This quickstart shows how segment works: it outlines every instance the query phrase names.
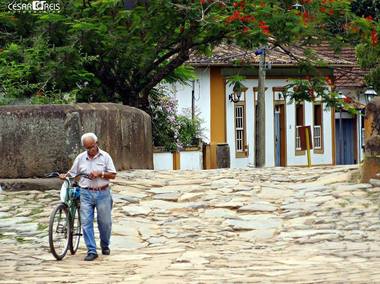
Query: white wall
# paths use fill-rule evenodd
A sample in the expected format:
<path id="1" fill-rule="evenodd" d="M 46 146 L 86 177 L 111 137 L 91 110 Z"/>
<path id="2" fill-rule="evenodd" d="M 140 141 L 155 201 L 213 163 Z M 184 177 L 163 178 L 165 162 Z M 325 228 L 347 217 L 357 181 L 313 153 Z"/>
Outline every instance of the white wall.
<path id="1" fill-rule="evenodd" d="M 232 87 L 226 85 L 226 118 L 227 142 L 230 147 L 231 168 L 235 168 L 244 167 L 251 163 L 254 164 L 255 160 L 254 121 L 255 115 L 254 111 L 253 88 L 258 86 L 258 81 L 255 79 L 249 79 L 242 82 L 248 89 L 246 93 L 246 133 L 249 155 L 247 158 L 235 158 L 235 151 L 234 114 L 234 104 L 228 100 L 228 94 L 232 93 Z M 265 154 L 265 166 L 270 167 L 275 165 L 274 137 L 274 119 L 273 115 L 274 109 L 272 88 L 286 86 L 289 82 L 285 79 L 267 79 L 266 84 L 265 103 L 266 107 L 265 116 L 266 141 Z M 195 89 L 196 107 L 200 112 L 200 116 L 203 121 L 202 126 L 204 129 L 204 141 L 208 143 L 210 140 L 210 118 L 211 114 L 210 97 L 210 72 L 209 68 L 197 69 L 198 78 L 195 83 Z M 287 165 L 307 165 L 307 156 L 295 156 L 295 103 L 291 104 L 286 104 L 287 154 Z M 331 117 L 331 110 L 323 111 L 323 136 L 324 154 L 314 154 L 313 149 L 311 152 L 312 165 L 332 164 L 332 140 Z M 189 85 L 174 84 L 172 87 L 178 100 L 179 112 L 182 113 L 187 109 L 191 109 L 191 101 L 192 85 L 190 81 Z M 313 126 L 313 112 L 312 103 L 305 103 L 305 125 Z M 183 164 L 181 159 L 181 165 Z"/>
<path id="2" fill-rule="evenodd" d="M 246 102 L 247 142 L 249 146 L 249 156 L 246 158 L 235 158 L 235 144 L 234 121 L 233 104 L 228 100 L 228 96 L 232 91 L 231 87 L 226 88 L 227 93 L 226 95 L 227 117 L 226 115 L 227 123 L 227 141 L 230 146 L 231 167 L 242 167 L 246 166 L 250 163 L 254 164 L 255 160 L 255 137 L 254 126 L 255 116 L 253 94 L 253 88 L 258 86 L 258 79 L 251 79 L 243 81 L 243 83 L 248 89 L 246 93 Z M 289 83 L 285 80 L 277 80 L 266 79 L 265 106 L 266 106 L 265 115 L 265 137 L 266 141 L 265 146 L 265 166 L 268 167 L 274 166 L 275 162 L 274 143 L 274 120 L 273 113 L 274 109 L 273 100 L 273 93 L 272 88 L 284 86 Z"/>
<path id="3" fill-rule="evenodd" d="M 332 164 L 332 139 L 331 116 L 331 109 L 326 109 L 324 104 L 323 106 L 323 154 L 314 153 L 314 150 L 311 150 L 311 164 L 314 165 L 328 164 Z M 287 134 L 287 166 L 303 165 L 307 165 L 307 156 L 305 150 L 305 155 L 300 156 L 296 156 L 295 145 L 295 128 L 296 124 L 295 119 L 295 103 L 287 105 Z M 305 102 L 305 125 L 311 126 L 312 132 L 312 138 L 313 136 L 313 103 L 309 102 Z"/>
<path id="4" fill-rule="evenodd" d="M 206 143 L 210 143 L 210 118 L 211 114 L 210 99 L 210 72 L 209 68 L 196 69 L 197 78 L 195 82 L 194 94 L 195 96 L 195 107 L 198 112 L 202 122 L 203 135 L 203 139 Z M 177 83 L 171 86 L 175 94 L 178 101 L 178 109 L 179 113 L 183 114 L 187 112 L 191 114 L 192 100 L 192 82 L 190 81 L 188 85 L 184 85 Z"/>
<path id="5" fill-rule="evenodd" d="M 153 156 L 153 162 L 154 170 L 173 170 L 173 154 L 169 152 L 164 152 L 166 153 L 154 153 Z"/>
<path id="6" fill-rule="evenodd" d="M 255 116 L 253 104 L 253 88 L 258 86 L 258 81 L 252 79 L 243 81 L 243 83 L 248 89 L 246 93 L 246 102 L 247 142 L 249 146 L 249 156 L 246 158 L 235 158 L 235 141 L 233 103 L 228 100 L 228 94 L 232 93 L 232 88 L 227 86 L 226 90 L 227 130 L 227 142 L 230 146 L 231 168 L 246 167 L 250 163 L 254 163 L 255 154 L 254 151 L 254 120 Z M 274 136 L 274 115 L 273 92 L 273 87 L 281 87 L 286 85 L 290 82 L 284 79 L 267 79 L 266 84 L 265 103 L 266 107 L 265 116 L 265 167 L 271 167 L 275 165 Z M 287 165 L 291 166 L 296 165 L 307 165 L 307 155 L 299 156 L 295 156 L 295 103 L 286 105 L 286 127 L 287 133 L 286 137 L 287 141 Z M 332 164 L 332 140 L 331 117 L 331 109 L 325 110 L 324 107 L 323 116 L 323 136 L 324 154 L 318 154 L 311 150 L 311 157 L 312 165 L 325 164 Z M 313 126 L 313 103 L 305 102 L 305 125 Z"/>
<path id="7" fill-rule="evenodd" d="M 180 169 L 183 170 L 199 170 L 203 169 L 203 158 L 202 151 L 182 151 L 184 152 L 180 152 Z"/>
<path id="8" fill-rule="evenodd" d="M 236 158 L 236 147 L 235 143 L 234 110 L 234 103 L 229 101 L 228 94 L 232 94 L 232 86 L 226 86 L 226 94 L 225 98 L 226 102 L 226 130 L 227 142 L 230 148 L 230 156 L 231 168 L 235 168 L 246 167 L 250 163 L 254 163 L 254 125 L 253 90 L 254 84 L 253 80 L 246 80 L 242 82 L 248 89 L 246 93 L 246 131 L 247 131 L 246 135 L 248 147 L 248 151 L 249 155 L 245 158 Z"/>

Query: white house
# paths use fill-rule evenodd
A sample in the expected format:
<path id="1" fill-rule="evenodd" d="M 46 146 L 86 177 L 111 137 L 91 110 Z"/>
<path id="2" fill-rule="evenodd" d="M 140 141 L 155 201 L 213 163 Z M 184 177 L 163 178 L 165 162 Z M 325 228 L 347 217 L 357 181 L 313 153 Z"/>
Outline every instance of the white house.
<path id="1" fill-rule="evenodd" d="M 343 110 L 336 109 L 335 119 L 336 131 L 336 164 L 351 164 L 360 163 L 364 157 L 363 145 L 364 147 L 364 108 L 370 98 L 368 95 L 375 94 L 373 90 L 371 91 L 365 83 L 364 78 L 367 71 L 360 68 L 356 62 L 355 51 L 354 47 L 343 47 L 339 54 L 336 54 L 326 43 L 314 48 L 320 53 L 333 58 L 341 58 L 353 64 L 350 66 L 339 66 L 334 69 L 334 75 L 336 90 L 340 92 L 345 97 L 351 99 L 355 107 L 362 110 L 361 115 L 353 115 Z"/>
<path id="2" fill-rule="evenodd" d="M 195 106 L 203 121 L 205 142 L 210 144 L 208 150 L 203 152 L 204 168 L 217 168 L 217 147 L 221 144 L 228 144 L 230 151 L 230 167 L 237 168 L 255 164 L 255 107 L 257 100 L 259 57 L 255 55 L 254 51 L 248 51 L 232 45 L 221 45 L 214 49 L 213 57 L 195 56 L 190 57 L 189 63 L 195 67 L 198 78 L 195 82 L 187 85 L 175 84 L 171 86 L 178 100 L 180 112 L 192 107 L 192 98 L 195 102 Z M 265 88 L 265 166 L 302 166 L 307 165 L 307 158 L 306 151 L 300 150 L 300 141 L 298 133 L 298 127 L 307 125 L 311 127 L 313 148 L 311 152 L 311 160 L 313 165 L 330 165 L 335 164 L 335 110 L 329 108 L 317 101 L 313 102 L 304 102 L 299 104 L 291 103 L 281 95 L 284 88 L 289 83 L 289 79 L 298 78 L 304 78 L 306 74 L 302 73 L 293 57 L 288 56 L 284 51 L 278 48 L 267 50 L 266 60 L 271 63 L 271 69 L 266 72 Z M 231 87 L 226 84 L 227 77 L 236 74 L 244 75 L 246 79 L 242 83 L 248 88 L 237 103 L 229 101 L 229 95 L 233 92 Z M 338 67 L 345 67 L 353 65 L 347 61 L 320 55 L 319 58 L 328 64 L 318 69 L 319 74 L 333 78 L 333 68 Z M 303 50 L 292 48 L 291 52 L 298 58 L 303 58 Z"/>

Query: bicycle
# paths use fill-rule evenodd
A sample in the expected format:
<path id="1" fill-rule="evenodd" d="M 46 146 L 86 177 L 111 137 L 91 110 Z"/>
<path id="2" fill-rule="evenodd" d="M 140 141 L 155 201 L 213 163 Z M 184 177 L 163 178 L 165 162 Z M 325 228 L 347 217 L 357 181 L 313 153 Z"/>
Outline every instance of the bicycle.
<path id="1" fill-rule="evenodd" d="M 75 177 L 66 177 L 62 185 L 60 197 L 61 197 L 61 203 L 54 208 L 50 216 L 49 225 L 49 243 L 50 251 L 57 260 L 62 260 L 69 249 L 72 255 L 74 255 L 78 249 L 81 235 L 80 206 L 80 188 L 75 185 L 75 178 L 80 176 L 89 177 L 85 174 L 80 174 Z M 46 177 L 58 177 L 60 173 L 56 172 L 52 172 Z"/>

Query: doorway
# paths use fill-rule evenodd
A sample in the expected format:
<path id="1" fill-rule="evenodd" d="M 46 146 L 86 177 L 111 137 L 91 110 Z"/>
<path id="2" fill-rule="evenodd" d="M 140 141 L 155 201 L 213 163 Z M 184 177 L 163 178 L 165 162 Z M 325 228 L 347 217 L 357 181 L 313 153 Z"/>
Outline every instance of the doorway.
<path id="1" fill-rule="evenodd" d="M 285 116 L 285 105 L 283 104 L 276 104 L 274 107 L 274 142 L 275 166 L 286 166 L 286 139 Z"/>
<path id="2" fill-rule="evenodd" d="M 355 147 L 356 147 L 356 136 L 357 138 L 356 131 L 357 127 L 356 126 L 356 119 L 350 115 L 344 112 L 337 112 L 335 122 L 336 136 L 335 134 L 336 139 L 335 143 L 336 147 L 336 165 L 342 165 L 355 164 L 357 163 Z"/>

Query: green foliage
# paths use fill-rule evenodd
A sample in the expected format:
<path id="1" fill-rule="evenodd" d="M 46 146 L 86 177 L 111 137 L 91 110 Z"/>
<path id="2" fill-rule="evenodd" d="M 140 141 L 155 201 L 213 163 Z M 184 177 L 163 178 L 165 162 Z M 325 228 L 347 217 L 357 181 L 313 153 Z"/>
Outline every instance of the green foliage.
<path id="1" fill-rule="evenodd" d="M 368 43 L 361 43 L 356 48 L 356 55 L 360 66 L 368 70 L 366 76 L 365 74 L 365 79 L 367 86 L 372 86 L 379 94 L 380 90 L 380 44 L 375 45 Z"/>
<path id="2" fill-rule="evenodd" d="M 283 93 L 289 104 L 302 102 L 304 101 L 313 102 L 318 100 L 323 102 L 326 104 L 326 108 L 335 107 L 342 108 L 349 112 L 353 114 L 357 114 L 358 112 L 350 103 L 350 102 L 340 97 L 338 93 L 331 91 L 326 81 L 326 78 L 318 77 L 310 77 L 306 79 L 296 79 L 292 80 L 289 84 L 285 86 L 285 90 Z"/>
<path id="3" fill-rule="evenodd" d="M 380 1 L 368 0 L 354 0 L 351 5 L 352 9 L 352 10 L 356 15 L 366 17 L 371 16 L 378 19 L 380 14 Z"/>
<path id="4" fill-rule="evenodd" d="M 194 115 L 194 118 L 191 117 L 191 114 L 192 113 L 188 112 L 184 115 L 178 115 L 176 119 L 178 124 L 179 124 L 179 144 L 185 147 L 188 146 L 198 146 L 200 141 L 202 138 L 202 130 L 201 125 L 202 121 L 199 117 L 199 114 Z"/>
<path id="5" fill-rule="evenodd" d="M 229 77 L 226 82 L 228 86 L 233 86 L 233 91 L 237 92 L 241 92 L 247 89 L 246 86 L 241 82 L 246 79 L 245 76 L 238 75 L 234 75 L 230 77 Z"/>

